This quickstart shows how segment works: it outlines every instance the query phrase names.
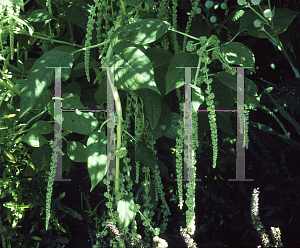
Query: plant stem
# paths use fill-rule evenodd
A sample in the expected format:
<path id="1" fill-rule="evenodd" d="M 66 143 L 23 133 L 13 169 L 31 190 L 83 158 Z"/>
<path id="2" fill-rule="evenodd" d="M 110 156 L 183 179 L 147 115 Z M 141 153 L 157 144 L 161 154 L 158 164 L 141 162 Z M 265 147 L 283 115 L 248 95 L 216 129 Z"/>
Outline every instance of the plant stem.
<path id="1" fill-rule="evenodd" d="M 106 44 L 110 42 L 110 40 L 107 40 L 103 42 L 98 44 L 87 47 L 84 47 L 71 53 L 72 55 L 78 52 L 83 51 L 89 49 L 95 48 Z"/>
<path id="2" fill-rule="evenodd" d="M 240 30 L 229 42 L 232 42 L 241 32 Z"/>
<path id="3" fill-rule="evenodd" d="M 264 27 L 262 27 L 262 29 L 270 38 L 276 42 L 280 48 L 284 56 L 288 61 L 291 67 L 295 74 L 296 78 L 299 78 L 300 77 L 299 72 L 295 67 L 289 57 L 283 45 L 280 40 L 278 35 L 274 36 L 276 37 L 276 39 L 269 33 L 266 31 Z"/>
<path id="4" fill-rule="evenodd" d="M 261 15 L 250 5 L 249 4 L 249 8 L 254 12 L 263 20 L 269 25 L 270 24 L 268 20 Z"/>
<path id="5" fill-rule="evenodd" d="M 278 35 L 276 35 L 277 42 L 279 45 L 284 55 L 288 61 L 293 70 L 295 74 L 296 78 L 299 78 L 299 73 L 298 71 L 294 66 L 287 53 L 283 45 L 280 40 Z M 297 71 L 298 73 L 295 72 Z"/>
<path id="6" fill-rule="evenodd" d="M 195 37 L 184 33 L 176 30 L 174 29 L 170 29 L 170 31 L 176 32 L 185 36 L 189 37 L 198 41 L 199 41 L 199 39 Z"/>
<path id="7" fill-rule="evenodd" d="M 82 48 L 82 46 L 76 44 L 63 41 L 53 39 L 49 38 L 36 35 L 30 35 L 29 33 L 21 32 L 19 34 L 25 35 L 33 37 L 40 39 L 48 40 L 49 41 L 59 43 L 68 45 L 76 47 Z"/>

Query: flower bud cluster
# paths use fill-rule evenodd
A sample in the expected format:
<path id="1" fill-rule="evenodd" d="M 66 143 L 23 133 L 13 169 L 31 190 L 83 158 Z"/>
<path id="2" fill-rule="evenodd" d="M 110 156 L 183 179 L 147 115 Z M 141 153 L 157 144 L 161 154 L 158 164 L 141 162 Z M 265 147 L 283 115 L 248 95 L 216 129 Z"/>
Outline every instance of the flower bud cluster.
<path id="1" fill-rule="evenodd" d="M 187 43 L 186 50 L 189 51 L 195 51 L 196 47 L 196 44 L 195 46 L 194 41 L 188 41 Z"/>

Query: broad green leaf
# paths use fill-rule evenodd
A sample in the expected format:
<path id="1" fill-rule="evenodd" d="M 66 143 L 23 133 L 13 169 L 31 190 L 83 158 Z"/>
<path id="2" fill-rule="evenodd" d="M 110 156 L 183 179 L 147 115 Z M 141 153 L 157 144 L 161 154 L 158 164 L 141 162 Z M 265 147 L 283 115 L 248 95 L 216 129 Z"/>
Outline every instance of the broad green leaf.
<path id="1" fill-rule="evenodd" d="M 220 54 L 223 59 L 230 64 L 239 65 L 243 67 L 253 67 L 248 69 L 252 71 L 255 72 L 255 68 L 254 68 L 255 63 L 255 59 L 254 55 L 250 49 L 248 47 L 241 43 L 235 42 L 231 42 L 220 45 Z"/>
<path id="2" fill-rule="evenodd" d="M 154 171 L 157 160 L 157 158 L 151 149 L 147 147 L 147 146 L 144 142 L 140 141 L 137 141 L 135 151 L 135 161 L 138 162 L 142 163 L 144 166 L 148 167 L 153 171 Z"/>
<path id="3" fill-rule="evenodd" d="M 133 199 L 126 195 L 124 195 L 122 199 L 119 202 L 118 200 L 117 210 L 119 214 L 119 228 L 122 230 L 126 228 L 130 223 L 133 219 L 135 215 L 135 204 Z"/>
<path id="4" fill-rule="evenodd" d="M 249 124 L 254 127 L 263 131 L 266 132 L 277 135 L 279 137 L 288 144 L 295 148 L 295 149 L 300 150 L 300 143 L 296 141 L 290 139 L 284 135 L 283 135 L 272 129 L 272 128 L 260 123 L 249 121 Z"/>
<path id="5" fill-rule="evenodd" d="M 267 32 L 274 37 L 275 36 L 285 32 L 287 29 L 299 12 L 294 11 L 286 8 L 277 8 L 279 9 L 275 9 L 275 15 L 273 18 L 273 28 L 265 24 L 264 27 Z M 245 30 L 249 35 L 260 38 L 269 38 L 269 35 L 263 31 L 260 30 L 260 28 L 254 27 L 254 22 L 255 20 L 259 20 L 263 23 L 265 23 L 263 19 L 262 19 L 254 12 L 250 9 L 248 9 L 243 15 L 241 18 L 240 23 L 240 31 Z M 254 9 L 263 16 L 263 15 L 258 7 L 254 6 L 253 7 Z"/>
<path id="6" fill-rule="evenodd" d="M 103 81 L 102 81 L 100 85 L 98 86 L 97 90 L 94 94 L 94 97 L 98 105 L 99 104 L 103 104 L 107 102 L 107 83 Z"/>
<path id="7" fill-rule="evenodd" d="M 67 153 L 70 159 L 75 162 L 86 162 L 86 146 L 79 142 L 73 141 L 68 141 L 67 144 Z"/>
<path id="8" fill-rule="evenodd" d="M 105 175 L 107 171 L 107 160 L 106 149 L 107 139 L 104 133 L 104 132 L 97 131 L 92 133 L 89 137 L 87 141 L 86 150 L 87 162 L 89 174 L 91 181 L 91 188 L 90 193 L 98 183 L 102 180 Z"/>
<path id="9" fill-rule="evenodd" d="M 146 50 L 145 49 L 145 53 L 150 60 L 152 64 L 153 68 L 155 68 L 163 65 L 171 60 L 173 55 L 169 52 L 162 48 L 156 47 L 152 47 Z"/>
<path id="10" fill-rule="evenodd" d="M 161 106 L 161 113 L 160 117 L 156 126 L 153 130 L 149 127 L 149 131 L 152 133 L 154 140 L 156 140 L 164 135 L 170 127 L 171 125 L 172 113 L 169 107 L 163 102 Z"/>
<path id="11" fill-rule="evenodd" d="M 64 87 L 63 86 L 62 92 L 65 93 L 71 93 L 75 94 L 79 96 L 81 96 L 81 86 L 78 82 L 74 81 L 68 84 Z"/>
<path id="12" fill-rule="evenodd" d="M 126 40 L 138 45 L 145 45 L 153 42 L 159 39 L 160 38 L 170 29 L 171 25 L 165 21 L 162 21 L 158 19 L 150 18 L 148 19 L 143 19 L 136 22 L 119 27 L 113 34 L 112 36 L 112 40 L 115 45 L 118 41 L 125 40 Z"/>
<path id="13" fill-rule="evenodd" d="M 230 89 L 225 85 L 220 82 L 217 81 L 212 83 L 212 92 L 214 92 L 215 96 L 214 102 L 216 111 L 217 110 L 233 110 L 235 102 L 234 97 L 231 93 L 231 89 Z M 229 120 L 231 113 L 229 112 L 216 112 L 217 118 L 216 116 L 217 122 L 217 127 L 223 131 L 229 134 L 230 134 L 234 133 L 232 131 L 231 124 Z M 207 110 L 207 106 L 205 103 L 204 105 Z M 204 121 L 208 122 L 208 118 Z M 205 94 L 206 98 L 207 94 Z"/>
<path id="14" fill-rule="evenodd" d="M 161 115 L 162 107 L 161 101 L 161 97 L 155 92 L 151 90 L 148 89 L 138 90 L 138 95 L 141 97 L 145 111 L 146 116 L 149 122 L 152 129 L 153 130 L 156 126 L 158 122 Z"/>
<path id="15" fill-rule="evenodd" d="M 34 109 L 38 109 L 42 110 L 48 105 L 52 98 L 51 93 L 50 95 L 49 89 L 45 89 L 40 97 L 35 103 L 33 107 Z M 53 92 L 53 89 L 51 89 L 51 92 Z"/>
<path id="16" fill-rule="evenodd" d="M 34 131 L 40 134 L 48 134 L 53 132 L 54 130 L 54 125 L 46 121 L 39 121 L 35 123 L 34 124 L 29 130 L 32 131 Z"/>
<path id="17" fill-rule="evenodd" d="M 115 86 L 119 89 L 127 91 L 140 89 L 147 88 L 153 90 L 160 95 L 162 95 L 158 89 L 154 80 L 154 73 L 153 68 L 149 59 L 142 51 L 135 47 L 129 47 L 124 49 L 120 55 L 114 55 L 110 62 L 110 67 L 123 67 L 116 70 L 114 74 L 116 79 Z"/>
<path id="18" fill-rule="evenodd" d="M 182 119 L 183 119 L 183 117 L 177 113 L 176 112 L 172 112 L 172 118 L 171 125 L 167 132 L 163 135 L 166 137 L 171 139 L 175 139 L 175 138 L 180 136 L 177 134 L 177 130 L 181 129 L 180 128 L 179 120 Z"/>
<path id="19" fill-rule="evenodd" d="M 192 85 L 191 84 L 192 88 L 192 103 L 193 111 L 196 111 L 197 112 L 200 106 L 204 101 L 204 96 L 201 89 L 202 88 Z"/>
<path id="20" fill-rule="evenodd" d="M 102 65 L 98 62 L 94 61 L 90 61 L 89 64 L 89 68 L 96 68 L 96 67 L 98 68 Z M 73 70 L 85 69 L 85 62 L 83 61 L 81 62 L 79 62 L 75 67 Z"/>
<path id="21" fill-rule="evenodd" d="M 255 108 L 260 105 L 256 98 L 257 96 L 257 89 L 258 91 L 256 84 L 251 80 L 245 77 L 244 78 L 244 84 L 245 98 L 245 102 L 246 104 Z M 236 91 L 237 91 L 237 77 L 232 75 L 231 74 L 224 71 L 221 71 L 215 74 L 215 75 L 223 84 L 232 89 Z"/>
<path id="22" fill-rule="evenodd" d="M 70 5 L 68 7 L 66 11 L 66 19 L 70 21 L 72 23 L 76 25 L 81 28 L 81 29 L 86 30 L 89 14 L 89 12 L 90 8 L 86 1 L 80 0 L 76 1 L 70 1 Z"/>
<path id="23" fill-rule="evenodd" d="M 80 98 L 78 95 L 71 93 L 66 93 L 61 95 L 64 100 L 62 102 L 62 109 L 76 110 L 78 111 L 64 111 L 62 115 L 63 119 L 62 126 L 67 129 L 80 134 L 87 135 L 91 134 L 96 127 L 98 126 L 98 122 L 96 118 L 94 116 L 92 112 L 80 111 L 80 109 L 85 110 L 89 109 L 83 105 L 80 100 Z M 54 108 L 53 104 L 50 104 L 50 108 L 51 114 L 54 113 L 53 107 Z"/>
<path id="24" fill-rule="evenodd" d="M 43 9 L 37 9 L 30 13 L 27 18 L 27 21 L 32 22 L 45 22 L 51 20 L 56 20 L 56 18 L 54 18 L 52 14 L 50 14 L 47 10 Z"/>
<path id="25" fill-rule="evenodd" d="M 22 139 L 21 141 L 24 142 L 33 147 L 40 147 L 44 145 L 47 141 L 45 137 L 34 131 L 29 131 Z"/>
<path id="26" fill-rule="evenodd" d="M 176 68 L 179 67 L 197 67 L 198 63 L 198 56 L 190 53 L 181 52 L 176 54 L 175 54 L 171 61 L 170 62 L 168 70 L 166 76 L 166 91 L 165 95 L 166 95 L 173 90 L 177 88 L 179 88 L 185 84 L 185 68 Z M 193 69 L 191 69 L 192 74 L 193 76 Z"/>
<path id="27" fill-rule="evenodd" d="M 43 54 L 40 58 L 36 60 L 33 66 L 29 72 L 27 78 L 27 84 L 22 88 L 20 98 L 21 96 L 20 105 L 20 118 L 33 107 L 36 101 L 42 94 L 45 89 L 49 87 L 54 77 L 54 68 L 45 68 L 48 67 L 71 67 L 71 68 L 67 68 L 61 69 L 61 77 L 64 81 L 69 78 L 74 59 L 74 55 L 69 54 L 77 49 L 70 47 L 57 47 L 52 50 Z"/>
<path id="28" fill-rule="evenodd" d="M 167 63 L 163 65 L 158 67 L 154 68 L 154 77 L 156 84 L 158 88 L 161 93 L 161 98 L 162 100 L 165 95 L 166 87 L 165 75 L 166 77 L 166 72 L 168 69 L 168 64 L 170 63 Z"/>
<path id="29" fill-rule="evenodd" d="M 28 166 L 26 167 L 24 176 L 32 176 L 36 174 L 37 173 L 39 173 L 44 170 L 45 171 L 49 171 L 50 168 L 51 158 L 53 150 L 50 145 L 46 144 L 44 146 L 38 147 L 34 149 L 31 155 L 32 160 L 32 164 L 28 164 Z"/>
<path id="30" fill-rule="evenodd" d="M 234 97 L 231 93 L 231 89 L 230 89 L 225 85 L 218 81 L 213 81 L 212 86 L 212 91 L 215 95 L 214 102 L 215 110 L 233 110 L 235 102 Z M 200 143 L 202 142 L 204 137 L 204 133 L 210 130 L 208 115 L 209 111 L 208 113 L 206 102 L 199 107 L 198 111 L 200 111 L 198 115 L 198 130 L 199 134 L 198 138 Z M 223 131 L 229 134 L 233 133 L 229 119 L 231 113 L 225 112 L 216 112 L 216 117 L 217 127 Z M 207 95 L 205 92 L 204 96 L 207 97 Z"/>

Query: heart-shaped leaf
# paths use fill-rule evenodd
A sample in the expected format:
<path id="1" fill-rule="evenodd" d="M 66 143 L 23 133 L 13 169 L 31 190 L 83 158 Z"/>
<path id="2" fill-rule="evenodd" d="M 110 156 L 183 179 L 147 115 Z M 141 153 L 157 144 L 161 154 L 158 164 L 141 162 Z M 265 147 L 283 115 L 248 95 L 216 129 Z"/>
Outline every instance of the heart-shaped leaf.
<path id="1" fill-rule="evenodd" d="M 161 94 L 155 83 L 154 78 L 154 73 L 153 68 L 149 59 L 142 51 L 135 47 L 129 47 L 124 49 L 120 55 L 116 55 L 111 59 L 110 63 L 110 67 L 123 67 L 115 70 L 115 76 L 116 80 L 114 85 L 119 89 L 127 91 L 141 89 L 146 88 L 156 91 L 160 96 Z"/>
<path id="2" fill-rule="evenodd" d="M 74 59 L 74 56 L 70 53 L 77 49 L 70 47 L 57 47 L 52 50 L 44 54 L 38 59 L 35 62 L 28 74 L 27 79 L 27 84 L 22 88 L 20 98 L 21 96 L 20 105 L 20 118 L 33 107 L 37 99 L 41 96 L 43 92 L 51 83 L 53 79 L 54 75 L 54 69 L 49 67 L 72 67 Z M 71 72 L 71 68 L 66 68 L 61 70 L 61 78 L 65 80 L 70 76 Z"/>
<path id="3" fill-rule="evenodd" d="M 104 133 L 104 132 L 97 131 L 92 133 L 87 140 L 86 149 L 87 162 L 89 174 L 91 181 L 91 186 L 90 193 L 98 183 L 102 180 L 105 175 L 107 171 L 107 160 L 106 149 L 107 139 Z"/>
<path id="4" fill-rule="evenodd" d="M 119 214 L 119 226 L 121 230 L 125 229 L 130 223 L 134 217 L 135 215 L 135 204 L 133 200 L 133 199 L 128 196 L 125 195 L 119 202 L 118 200 L 117 210 Z"/>

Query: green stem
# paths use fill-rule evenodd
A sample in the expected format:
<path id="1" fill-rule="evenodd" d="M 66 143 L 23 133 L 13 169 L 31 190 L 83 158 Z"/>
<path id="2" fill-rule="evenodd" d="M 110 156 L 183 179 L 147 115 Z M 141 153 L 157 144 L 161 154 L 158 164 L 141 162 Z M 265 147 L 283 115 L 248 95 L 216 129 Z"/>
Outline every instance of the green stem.
<path id="1" fill-rule="evenodd" d="M 291 66 L 294 72 L 294 68 L 295 68 L 286 51 L 280 40 L 278 35 L 277 35 L 275 36 L 278 41 L 277 43 L 278 43 L 284 55 L 288 61 Z"/>
<path id="2" fill-rule="evenodd" d="M 201 56 L 199 56 L 198 65 L 197 64 L 197 69 L 194 82 L 194 86 L 196 86 L 196 81 L 199 75 L 200 68 L 201 64 Z"/>
<path id="3" fill-rule="evenodd" d="M 19 34 L 25 35 L 33 37 L 40 39 L 48 40 L 49 41 L 58 43 L 65 44 L 70 46 L 79 47 L 81 48 L 82 46 L 75 44 L 63 41 L 53 39 L 49 38 L 36 35 L 30 35 L 29 33 L 21 32 Z"/>
<path id="4" fill-rule="evenodd" d="M 254 12 L 263 20 L 269 25 L 270 24 L 268 20 L 266 19 L 260 14 L 250 5 L 249 4 L 249 8 Z"/>
<path id="5" fill-rule="evenodd" d="M 229 42 L 229 43 L 233 41 L 241 32 L 240 30 Z"/>
<path id="6" fill-rule="evenodd" d="M 110 40 L 107 40 L 103 42 L 98 44 L 87 47 L 84 47 L 71 53 L 72 55 L 76 53 L 82 51 L 86 51 L 84 50 L 95 48 L 106 44 L 110 42 Z"/>
<path id="7" fill-rule="evenodd" d="M 123 13 L 126 14 L 126 9 L 123 1 L 121 0 L 120 1 L 122 8 Z"/>
<path id="8" fill-rule="evenodd" d="M 296 69 L 293 64 L 288 55 L 283 45 L 280 40 L 278 35 L 274 36 L 276 37 L 276 39 L 262 27 L 262 29 L 270 38 L 276 42 L 280 48 L 283 54 L 288 61 L 294 72 L 296 75 L 295 69 Z"/>
<path id="9" fill-rule="evenodd" d="M 198 41 L 199 41 L 199 39 L 195 37 L 182 32 L 178 31 L 174 29 L 170 29 L 170 31 L 176 32 L 185 36 L 189 37 Z"/>

